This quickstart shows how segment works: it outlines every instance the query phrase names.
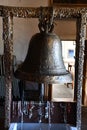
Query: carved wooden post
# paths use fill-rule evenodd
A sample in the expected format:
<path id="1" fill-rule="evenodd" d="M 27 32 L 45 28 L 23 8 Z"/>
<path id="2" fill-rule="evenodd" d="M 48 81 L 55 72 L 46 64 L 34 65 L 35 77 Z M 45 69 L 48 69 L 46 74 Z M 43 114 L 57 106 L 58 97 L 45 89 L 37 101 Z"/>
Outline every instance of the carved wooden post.
<path id="1" fill-rule="evenodd" d="M 83 94 L 82 92 L 82 97 L 83 105 L 87 106 L 87 39 L 85 42 L 85 52 L 84 61 L 84 65 L 83 78 L 83 86 L 82 90 Z"/>
<path id="2" fill-rule="evenodd" d="M 11 119 L 10 120 L 11 108 L 11 99 L 12 83 L 12 60 L 13 44 L 13 18 L 11 12 L 6 11 L 8 12 L 6 12 L 4 9 L 3 25 L 3 32 L 4 48 L 4 57 L 5 73 L 5 128 L 8 129 L 10 125 L 10 121 Z"/>
<path id="3" fill-rule="evenodd" d="M 83 13 L 81 17 L 81 25 L 80 32 L 79 47 L 79 55 L 78 59 L 79 57 L 78 61 L 79 59 L 78 68 L 78 77 L 77 82 L 78 80 L 77 89 L 77 130 L 81 130 L 81 113 L 82 99 L 82 89 L 83 75 L 83 71 L 84 57 L 84 52 L 85 44 L 86 30 L 86 13 Z"/>
<path id="4" fill-rule="evenodd" d="M 78 70 L 79 56 L 79 45 L 80 47 L 79 43 L 80 35 L 79 33 L 81 29 L 81 18 L 78 18 L 76 21 L 76 46 L 75 59 L 75 81 L 74 85 L 75 83 L 74 88 L 74 101 L 77 101 L 77 94 L 78 80 Z"/>

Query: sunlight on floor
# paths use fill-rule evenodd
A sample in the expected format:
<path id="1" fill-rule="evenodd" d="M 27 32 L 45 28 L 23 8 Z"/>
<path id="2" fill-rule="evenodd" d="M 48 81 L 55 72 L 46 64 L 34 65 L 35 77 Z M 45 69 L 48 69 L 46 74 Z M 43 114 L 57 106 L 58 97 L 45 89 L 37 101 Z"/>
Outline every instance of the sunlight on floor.
<path id="1" fill-rule="evenodd" d="M 73 101 L 74 95 L 74 89 L 72 89 L 72 86 L 67 87 L 65 84 L 53 84 L 52 91 L 52 101 Z"/>

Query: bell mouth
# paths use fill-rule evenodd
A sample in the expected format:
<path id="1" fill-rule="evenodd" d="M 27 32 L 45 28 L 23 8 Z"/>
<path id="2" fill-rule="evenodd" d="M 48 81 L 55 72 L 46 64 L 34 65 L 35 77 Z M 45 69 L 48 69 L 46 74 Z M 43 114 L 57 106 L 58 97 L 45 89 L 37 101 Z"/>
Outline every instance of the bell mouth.
<path id="1" fill-rule="evenodd" d="M 28 73 L 24 72 L 19 69 L 17 69 L 14 75 L 15 75 L 15 77 L 22 80 L 35 82 L 42 83 L 52 84 L 65 83 L 70 82 L 71 84 L 72 81 L 72 77 L 71 75 L 67 70 L 65 74 L 61 74 L 57 75 L 59 74 L 55 75 L 45 75 L 34 73 Z"/>

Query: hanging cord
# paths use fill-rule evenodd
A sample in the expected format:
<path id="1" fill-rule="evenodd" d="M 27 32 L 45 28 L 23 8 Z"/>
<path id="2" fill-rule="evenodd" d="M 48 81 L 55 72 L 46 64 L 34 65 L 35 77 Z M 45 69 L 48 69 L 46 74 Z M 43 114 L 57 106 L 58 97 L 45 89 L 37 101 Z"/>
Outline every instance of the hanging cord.
<path id="1" fill-rule="evenodd" d="M 54 27 L 53 21 L 54 17 L 53 12 L 53 8 L 51 9 L 50 14 L 44 15 L 44 11 L 42 7 L 40 9 L 39 22 L 38 26 L 41 33 L 42 32 L 46 32 L 44 33 L 52 32 Z"/>

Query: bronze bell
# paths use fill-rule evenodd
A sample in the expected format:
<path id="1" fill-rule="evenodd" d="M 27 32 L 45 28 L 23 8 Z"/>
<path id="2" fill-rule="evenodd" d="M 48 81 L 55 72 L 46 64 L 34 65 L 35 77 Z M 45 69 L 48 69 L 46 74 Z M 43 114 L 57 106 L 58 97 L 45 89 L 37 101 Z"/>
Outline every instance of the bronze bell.
<path id="1" fill-rule="evenodd" d="M 16 71 L 14 76 L 20 79 L 30 81 L 41 83 L 64 83 L 68 81 L 69 82 L 70 80 L 70 83 L 72 79 L 70 74 L 65 68 L 62 55 L 62 44 L 58 36 L 55 34 L 51 32 L 44 31 L 40 31 L 42 32 L 36 34 L 31 38 L 27 55 L 24 61 Z"/>

